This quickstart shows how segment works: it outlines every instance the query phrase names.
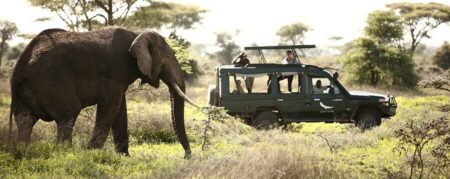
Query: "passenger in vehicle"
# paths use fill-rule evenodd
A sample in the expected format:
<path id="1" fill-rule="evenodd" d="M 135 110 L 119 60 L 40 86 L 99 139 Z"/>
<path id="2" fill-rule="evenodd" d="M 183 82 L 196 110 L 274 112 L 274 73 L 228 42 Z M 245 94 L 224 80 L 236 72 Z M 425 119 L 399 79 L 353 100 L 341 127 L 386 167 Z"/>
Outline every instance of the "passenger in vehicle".
<path id="1" fill-rule="evenodd" d="M 233 64 L 240 66 L 245 66 L 249 64 L 250 64 L 250 62 L 245 53 L 246 52 L 242 52 L 232 61 L 232 65 Z"/>
<path id="2" fill-rule="evenodd" d="M 299 64 L 299 63 L 293 56 L 293 52 L 290 50 L 289 50 L 286 52 L 287 56 L 282 60 L 282 64 Z M 285 79 L 288 79 L 288 89 L 289 93 L 292 93 L 292 87 L 293 75 L 290 75 L 286 76 L 280 75 L 278 78 L 278 80 L 279 82 Z"/>
<path id="3" fill-rule="evenodd" d="M 293 52 L 291 50 L 287 50 L 286 54 L 287 56 L 282 60 L 282 64 L 300 64 L 298 60 L 293 57 Z"/>
<path id="4" fill-rule="evenodd" d="M 245 66 L 250 64 L 250 62 L 245 53 L 246 52 L 241 52 L 232 62 L 232 64 L 234 64 L 238 66 Z M 254 79 L 253 77 L 243 77 L 248 93 L 251 93 L 252 91 L 252 90 Z M 235 79 L 236 83 L 237 82 L 236 80 L 236 76 Z"/>
<path id="5" fill-rule="evenodd" d="M 323 85 L 322 87 L 322 83 L 321 80 L 317 80 L 315 85 L 313 87 L 313 93 L 316 94 L 324 94 L 324 90 L 326 90 L 326 89 Z"/>

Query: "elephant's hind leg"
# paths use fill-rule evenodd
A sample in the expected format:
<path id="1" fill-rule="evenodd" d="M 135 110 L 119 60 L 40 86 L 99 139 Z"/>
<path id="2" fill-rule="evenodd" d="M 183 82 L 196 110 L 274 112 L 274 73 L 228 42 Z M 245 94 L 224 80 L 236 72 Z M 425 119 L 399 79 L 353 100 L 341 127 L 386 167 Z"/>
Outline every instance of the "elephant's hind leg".
<path id="1" fill-rule="evenodd" d="M 17 128 L 18 133 L 18 137 L 17 138 L 18 142 L 27 143 L 29 143 L 31 138 L 32 130 L 38 119 L 29 109 L 21 109 L 14 113 L 14 117 Z"/>
<path id="2" fill-rule="evenodd" d="M 116 152 L 121 153 L 127 155 L 129 155 L 128 148 L 128 142 L 127 121 L 127 110 L 125 97 L 123 97 L 120 109 L 116 119 L 114 121 L 112 127 L 112 131 L 115 147 Z"/>

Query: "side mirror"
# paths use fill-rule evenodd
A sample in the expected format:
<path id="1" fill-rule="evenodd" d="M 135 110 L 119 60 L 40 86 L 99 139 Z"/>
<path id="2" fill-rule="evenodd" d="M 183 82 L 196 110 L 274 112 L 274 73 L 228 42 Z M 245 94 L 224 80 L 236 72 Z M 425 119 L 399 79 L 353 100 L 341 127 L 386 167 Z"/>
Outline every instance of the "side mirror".
<path id="1" fill-rule="evenodd" d="M 336 71 L 333 75 L 333 78 L 336 79 L 339 77 L 338 71 L 337 73 Z"/>

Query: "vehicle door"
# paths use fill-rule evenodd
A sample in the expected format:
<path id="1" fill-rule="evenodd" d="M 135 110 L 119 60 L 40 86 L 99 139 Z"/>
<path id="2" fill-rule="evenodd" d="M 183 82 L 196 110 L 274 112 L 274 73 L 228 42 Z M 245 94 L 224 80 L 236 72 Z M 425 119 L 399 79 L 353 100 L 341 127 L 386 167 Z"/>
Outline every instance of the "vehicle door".
<path id="1" fill-rule="evenodd" d="M 331 77 L 325 76 L 312 76 L 308 75 L 308 98 L 308 102 L 310 103 L 310 107 L 307 113 L 307 117 L 312 119 L 316 119 L 325 121 L 333 121 L 338 113 L 344 112 L 346 104 L 346 100 L 345 95 L 338 85 L 336 85 L 334 81 Z"/>
<path id="2" fill-rule="evenodd" d="M 274 79 L 279 83 L 276 83 L 277 95 L 277 105 L 282 115 L 283 119 L 288 122 L 299 121 L 304 117 L 305 112 L 308 108 L 305 102 L 306 95 L 305 86 L 306 76 L 301 72 L 285 72 L 279 73 Z M 292 79 L 291 91 L 289 91 L 288 83 L 290 75 Z"/>

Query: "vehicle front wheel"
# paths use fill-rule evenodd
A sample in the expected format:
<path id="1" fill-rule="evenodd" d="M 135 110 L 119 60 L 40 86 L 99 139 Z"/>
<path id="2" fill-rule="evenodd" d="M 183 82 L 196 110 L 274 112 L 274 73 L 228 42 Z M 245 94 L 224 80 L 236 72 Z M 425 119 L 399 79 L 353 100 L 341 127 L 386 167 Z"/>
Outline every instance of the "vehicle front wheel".
<path id="1" fill-rule="evenodd" d="M 280 121 L 277 119 L 279 119 L 278 115 L 271 111 L 261 111 L 263 112 L 259 112 L 254 118 L 253 121 L 253 125 L 256 129 L 261 130 L 265 130 L 274 129 L 280 127 L 281 125 Z"/>
<path id="2" fill-rule="evenodd" d="M 381 118 L 379 113 L 378 112 L 378 111 L 371 109 L 366 109 L 358 113 L 356 120 L 356 126 L 363 131 L 369 129 L 370 129 L 381 124 Z"/>

